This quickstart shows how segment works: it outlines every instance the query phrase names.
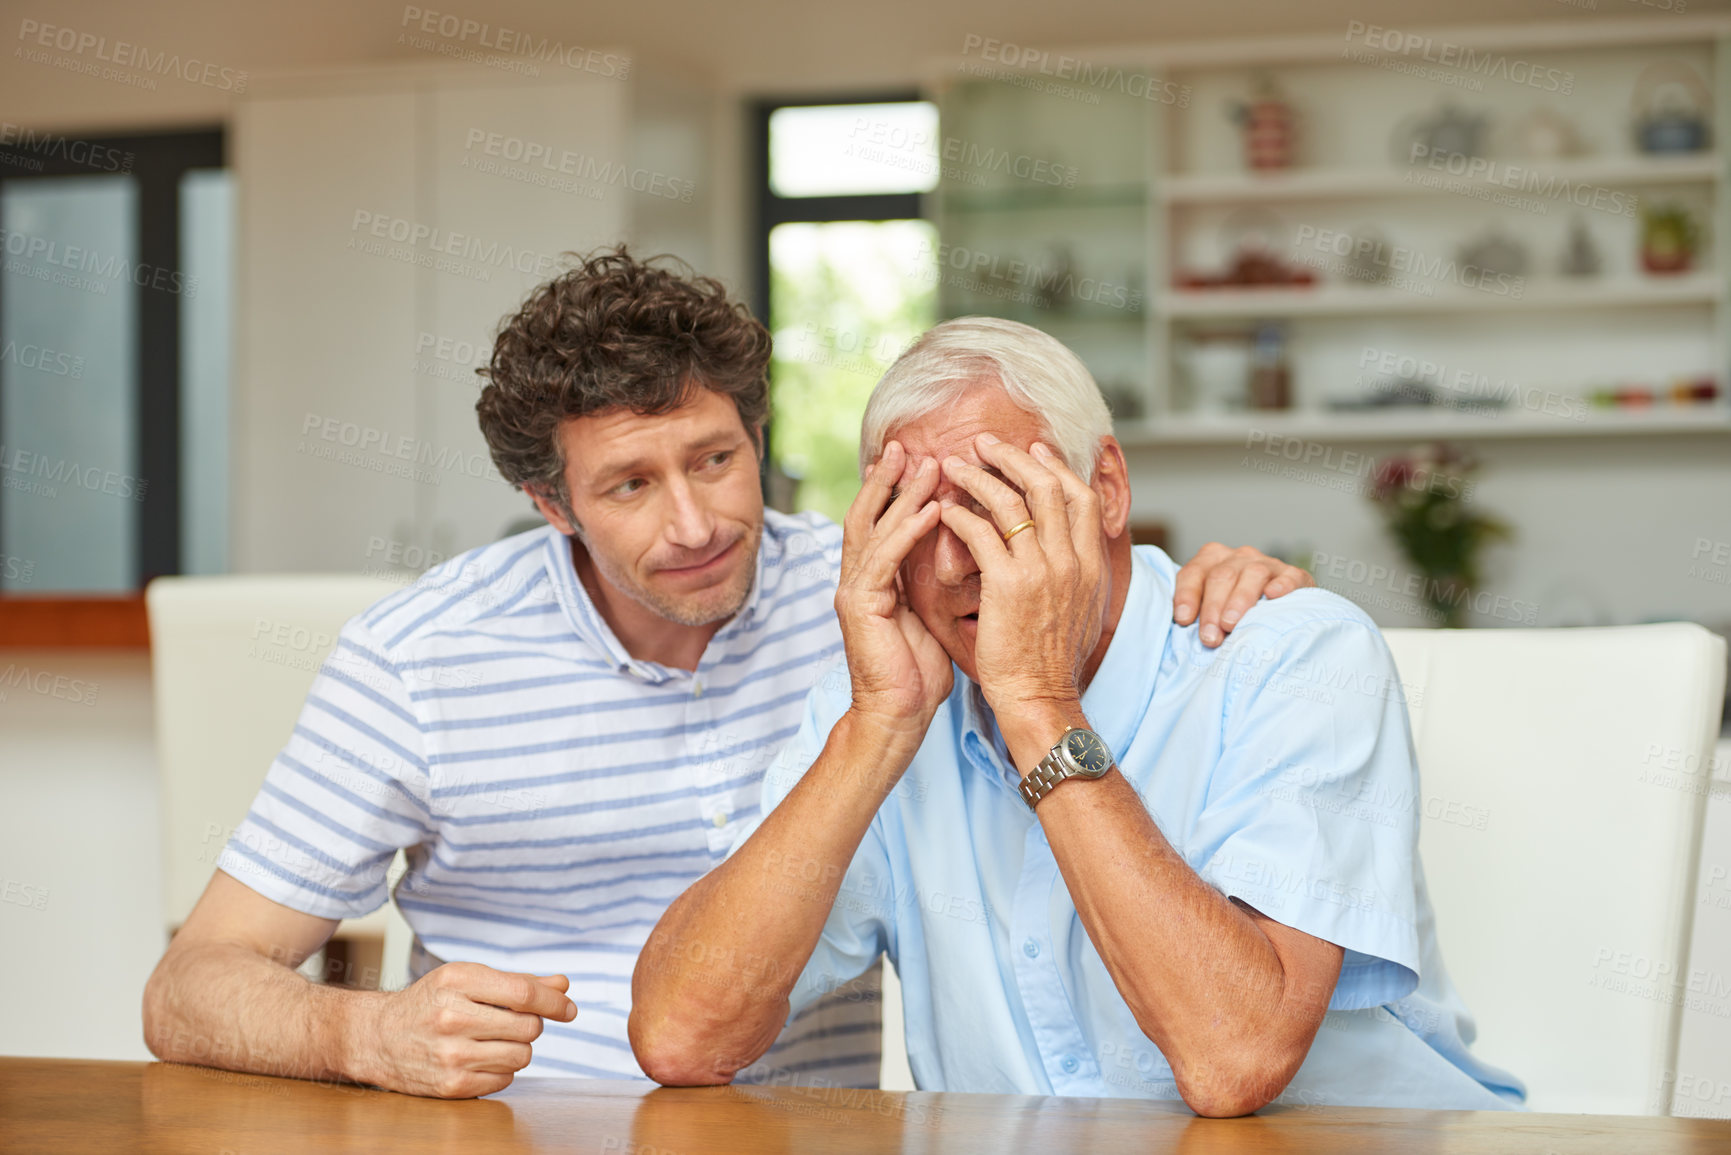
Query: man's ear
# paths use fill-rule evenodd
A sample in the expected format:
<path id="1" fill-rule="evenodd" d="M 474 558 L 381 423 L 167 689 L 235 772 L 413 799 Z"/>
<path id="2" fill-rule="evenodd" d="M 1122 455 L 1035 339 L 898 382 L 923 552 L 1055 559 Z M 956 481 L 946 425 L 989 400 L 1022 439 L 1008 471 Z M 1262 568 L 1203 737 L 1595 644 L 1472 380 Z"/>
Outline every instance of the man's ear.
<path id="1" fill-rule="evenodd" d="M 1131 493 L 1126 460 L 1119 444 L 1113 436 L 1102 437 L 1091 486 L 1100 497 L 1100 510 L 1104 531 L 1109 538 L 1117 538 L 1126 532 L 1130 515 Z"/>
<path id="2" fill-rule="evenodd" d="M 571 537 L 575 532 L 575 527 L 560 509 L 560 503 L 555 500 L 551 492 L 544 485 L 533 484 L 524 486 L 524 491 L 531 499 L 538 512 L 561 533 Z"/>

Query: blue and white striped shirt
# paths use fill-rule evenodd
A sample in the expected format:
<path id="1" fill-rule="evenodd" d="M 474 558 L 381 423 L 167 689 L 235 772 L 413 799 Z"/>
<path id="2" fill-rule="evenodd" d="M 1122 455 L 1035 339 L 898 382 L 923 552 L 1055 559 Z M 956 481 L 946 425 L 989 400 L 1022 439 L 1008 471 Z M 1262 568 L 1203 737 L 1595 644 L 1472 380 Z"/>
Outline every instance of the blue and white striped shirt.
<path id="1" fill-rule="evenodd" d="M 393 895 L 416 938 L 414 976 L 444 961 L 472 961 L 502 970 L 568 974 L 579 1015 L 572 1024 L 547 1023 L 526 1074 L 643 1078 L 626 1038 L 631 976 L 638 952 L 669 903 L 725 856 L 739 831 L 758 817 L 761 775 L 781 744 L 795 733 L 818 672 L 843 650 L 833 607 L 842 531 L 814 514 L 790 517 L 767 510 L 756 579 L 744 608 L 713 637 L 694 672 L 632 658 L 599 614 L 575 573 L 570 541 L 548 526 L 455 557 L 349 622 L 313 685 L 296 727 L 217 865 L 274 902 L 324 918 L 358 918 L 386 902 L 386 870 L 400 847 L 409 864 Z M 875 974 L 864 986 L 796 1018 L 772 1053 L 744 1077 L 877 1086 L 880 1027 Z"/>

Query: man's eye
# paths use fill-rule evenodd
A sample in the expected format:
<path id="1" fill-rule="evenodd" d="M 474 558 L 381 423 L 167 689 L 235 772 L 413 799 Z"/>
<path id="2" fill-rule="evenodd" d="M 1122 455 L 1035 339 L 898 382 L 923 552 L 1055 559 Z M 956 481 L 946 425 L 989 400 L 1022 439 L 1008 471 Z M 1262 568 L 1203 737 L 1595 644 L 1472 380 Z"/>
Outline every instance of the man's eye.
<path id="1" fill-rule="evenodd" d="M 708 456 L 705 463 L 711 466 L 718 467 L 726 464 L 730 459 L 732 455 L 732 451 L 719 451 Z"/>
<path id="2" fill-rule="evenodd" d="M 641 489 L 645 483 L 642 478 L 632 478 L 620 483 L 613 489 L 614 494 L 623 496 L 634 493 Z"/>

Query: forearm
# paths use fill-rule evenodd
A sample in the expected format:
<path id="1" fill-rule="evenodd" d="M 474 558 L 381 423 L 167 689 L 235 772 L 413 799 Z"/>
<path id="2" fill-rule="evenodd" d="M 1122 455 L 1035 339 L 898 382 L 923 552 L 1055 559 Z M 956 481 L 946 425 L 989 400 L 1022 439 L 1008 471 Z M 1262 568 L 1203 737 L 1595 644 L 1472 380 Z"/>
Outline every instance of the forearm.
<path id="1" fill-rule="evenodd" d="M 1129 782 L 1115 769 L 1100 781 L 1063 783 L 1039 803 L 1038 816 L 1082 922 L 1139 1025 L 1172 1065 L 1181 1093 L 1200 1112 L 1271 1098 L 1285 1085 L 1308 1049 L 1313 1025 L 1296 1009 L 1304 1002 L 1290 985 L 1279 952 L 1249 914 L 1201 879 L 1162 834 Z M 1024 752 L 1017 765 L 1031 765 L 1039 758 Z M 1078 715 L 1055 726 L 1087 724 Z M 1027 749 L 1032 739 L 1020 739 L 1010 749 Z"/>
<path id="2" fill-rule="evenodd" d="M 365 1048 L 367 1014 L 384 994 L 317 985 L 285 966 L 239 944 L 207 943 L 168 952 L 147 984 L 143 1003 L 146 1046 L 160 1059 L 262 1074 L 323 1080 L 372 1081 Z"/>
<path id="3" fill-rule="evenodd" d="M 772 1046 L 788 1013 L 789 996 L 821 934 L 846 871 L 876 811 L 908 765 L 918 745 L 918 736 L 890 734 L 860 722 L 851 712 L 837 722 L 819 758 L 740 850 L 694 885 L 670 906 L 646 942 L 634 972 L 630 1036 L 639 1061 L 653 1078 L 669 1084 L 724 1083 Z"/>

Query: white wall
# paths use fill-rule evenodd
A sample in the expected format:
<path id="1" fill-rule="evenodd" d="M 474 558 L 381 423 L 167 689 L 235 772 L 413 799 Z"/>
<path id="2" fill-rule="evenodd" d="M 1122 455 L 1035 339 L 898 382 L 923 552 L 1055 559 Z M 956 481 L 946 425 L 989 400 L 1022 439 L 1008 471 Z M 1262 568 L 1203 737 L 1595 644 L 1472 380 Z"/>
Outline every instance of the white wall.
<path id="1" fill-rule="evenodd" d="M 378 543 L 391 542 L 446 556 L 495 540 L 531 509 L 497 474 L 476 422 L 477 366 L 486 361 L 500 318 L 514 312 L 528 293 L 566 267 L 565 255 L 619 242 L 639 202 L 680 200 L 638 193 L 609 174 L 647 167 L 631 164 L 630 82 L 587 73 L 538 81 L 475 69 L 398 65 L 337 76 L 281 79 L 240 100 L 233 137 L 241 230 L 236 374 L 234 568 L 240 572 L 349 571 L 385 564 Z M 677 140 L 677 119 L 662 115 L 639 144 L 655 162 L 679 169 L 696 150 Z M 656 172 L 642 184 L 681 192 L 705 182 L 703 173 Z"/>
<path id="2" fill-rule="evenodd" d="M 570 45 L 621 45 L 640 59 L 703 78 L 724 92 L 821 92 L 911 85 L 920 78 L 922 61 L 941 55 L 959 56 L 969 36 L 1043 46 L 1103 45 L 1309 31 L 1340 34 L 1353 19 L 1404 28 L 1490 21 L 1545 21 L 1564 24 L 1640 13 L 1627 3 L 1600 3 L 1597 14 L 1547 0 L 1386 0 L 1369 7 L 1361 0 L 1246 0 L 1209 4 L 1154 4 L 1121 0 L 1004 4 L 994 0 L 888 0 L 866 8 L 840 3 L 793 5 L 781 0 L 672 0 L 656 4 L 572 4 L 559 0 L 494 0 L 488 4 L 407 5 L 397 0 L 306 0 L 290 5 L 227 0 L 182 0 L 144 5 L 106 0 L 62 0 L 16 11 L 4 24 L 15 47 L 26 19 L 215 65 L 231 74 L 429 59 L 401 38 L 409 9 L 449 13 Z M 11 55 L 0 73 L 0 106 L 15 123 L 72 130 L 213 122 L 225 118 L 233 86 L 163 77 L 147 90 Z M 1724 11 L 1726 0 L 1689 0 L 1688 12 Z M 1653 19 L 1676 19 L 1674 12 L 1658 12 Z"/>

